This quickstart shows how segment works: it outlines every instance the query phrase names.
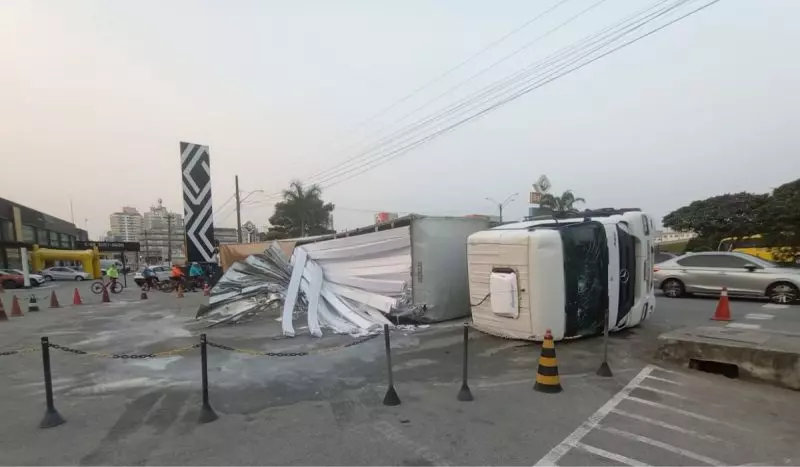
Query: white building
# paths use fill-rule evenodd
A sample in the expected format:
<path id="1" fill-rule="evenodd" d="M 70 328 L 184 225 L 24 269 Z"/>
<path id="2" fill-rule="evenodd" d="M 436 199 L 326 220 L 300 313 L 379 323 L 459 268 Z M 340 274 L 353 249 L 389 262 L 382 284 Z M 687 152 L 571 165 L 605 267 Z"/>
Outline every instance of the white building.
<path id="1" fill-rule="evenodd" d="M 163 204 L 160 198 L 156 205 L 150 207 L 149 211 L 144 212 L 141 239 L 141 254 L 147 262 L 154 263 L 173 260 L 177 261 L 177 255 L 182 254 L 184 247 L 184 220 L 181 214 L 169 211 Z"/>
<path id="2" fill-rule="evenodd" d="M 675 243 L 680 242 L 687 241 L 697 236 L 697 234 L 693 232 L 683 232 L 675 231 L 666 227 L 665 229 L 660 231 L 656 231 L 653 237 L 655 245 L 662 244 Z"/>
<path id="3" fill-rule="evenodd" d="M 142 231 L 143 221 L 143 217 L 135 207 L 124 206 L 121 212 L 115 212 L 110 215 L 110 235 L 122 241 L 137 242 Z"/>

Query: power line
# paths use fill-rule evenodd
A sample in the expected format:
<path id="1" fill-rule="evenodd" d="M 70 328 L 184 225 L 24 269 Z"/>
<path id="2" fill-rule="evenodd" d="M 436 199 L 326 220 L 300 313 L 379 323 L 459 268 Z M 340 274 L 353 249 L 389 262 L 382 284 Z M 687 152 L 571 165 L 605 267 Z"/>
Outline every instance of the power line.
<path id="1" fill-rule="evenodd" d="M 571 17 L 530 41 L 453 86 L 417 107 L 413 109 L 391 123 L 377 130 L 374 134 L 378 134 L 391 127 L 400 123 L 410 116 L 425 108 L 480 76 L 553 34 L 595 8 L 607 0 L 598 0 Z M 337 166 L 320 171 L 308 178 L 309 181 L 312 181 L 318 176 L 349 163 L 362 159 L 377 147 L 384 143 L 387 139 L 391 139 L 394 135 L 389 135 L 388 137 L 384 137 L 371 145 L 358 154 L 342 162 Z M 539 15 L 534 20 L 539 18 L 552 11 L 564 2 L 561 2 Z"/>
<path id="2" fill-rule="evenodd" d="M 621 37 L 666 14 L 689 0 L 680 0 L 672 5 L 650 14 L 640 19 L 636 19 L 639 15 L 666 1 L 662 1 L 616 24 L 588 36 L 572 45 L 563 48 L 540 61 L 533 64 L 528 67 L 494 83 L 443 110 L 428 115 L 425 120 L 409 126 L 394 134 L 396 138 L 424 128 L 455 113 L 464 113 L 472 107 L 489 102 L 492 94 L 501 91 L 500 95 L 513 91 L 513 86 L 521 87 L 531 82 L 528 77 L 541 69 L 545 71 L 533 77 L 538 80 L 542 75 L 552 74 L 552 68 L 566 67 L 562 64 L 554 67 L 559 61 L 570 60 L 574 63 L 609 45 Z M 323 184 L 339 176 L 350 173 L 385 156 L 373 157 L 362 164 L 349 167 L 342 166 L 317 182 Z M 417 136 L 413 135 L 400 142 L 402 144 Z M 628 21 L 638 21 L 638 24 L 626 25 Z M 568 57 L 578 53 L 577 59 Z M 588 49 L 602 41 L 601 45 Z"/>
<path id="3" fill-rule="evenodd" d="M 666 28 L 719 2 L 721 0 L 712 0 L 712 1 L 689 12 L 659 27 L 626 42 L 581 64 L 577 65 L 543 81 L 532 85 L 518 92 L 513 95 L 453 124 L 441 129 L 430 135 L 382 156 L 375 159 L 379 163 L 369 166 L 364 163 L 363 169 L 347 177 L 324 186 L 325 189 L 341 183 L 404 154 L 416 147 L 451 131 L 457 127 L 482 116 L 553 81 L 580 69 L 615 52 Z"/>
<path id="4" fill-rule="evenodd" d="M 614 25 L 610 26 L 599 32 L 585 38 L 573 45 L 563 48 L 541 61 L 498 81 L 493 84 L 453 105 L 442 112 L 441 110 L 428 115 L 426 119 L 406 127 L 372 145 L 372 149 L 382 146 L 387 146 L 393 142 L 392 140 L 413 132 L 439 120 L 474 103 L 478 99 L 489 95 L 493 92 L 526 77 L 537 70 L 561 59 L 561 55 L 569 56 L 570 50 L 580 47 L 582 43 L 589 41 L 595 36 L 599 36 L 608 31 L 618 27 L 661 4 L 668 0 L 662 0 Z M 348 162 L 343 163 L 327 172 L 317 183 L 323 184 L 339 176 L 348 174 L 354 170 L 369 164 L 383 156 L 373 157 L 373 161 L 367 161 L 359 166 L 347 167 Z M 551 33 L 588 11 L 588 8 L 552 29 L 545 34 Z M 372 151 L 366 151 L 351 159 L 350 163 L 354 163 L 356 159 L 369 159 Z M 656 13 L 663 14 L 668 8 Z M 681 0 L 675 6 L 688 0 Z M 598 5 L 594 4 L 590 8 Z"/>

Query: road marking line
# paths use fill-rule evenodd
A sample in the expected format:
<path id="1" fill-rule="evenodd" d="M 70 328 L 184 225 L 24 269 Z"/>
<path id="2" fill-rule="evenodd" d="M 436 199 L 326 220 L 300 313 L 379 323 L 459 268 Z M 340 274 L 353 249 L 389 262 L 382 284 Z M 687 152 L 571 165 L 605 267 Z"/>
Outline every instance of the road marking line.
<path id="1" fill-rule="evenodd" d="M 689 398 L 676 393 L 660 389 L 647 386 L 639 385 L 636 389 L 641 389 L 649 391 L 656 393 L 673 397 L 680 399 L 689 400 Z"/>
<path id="2" fill-rule="evenodd" d="M 745 431 L 750 431 L 745 428 L 716 419 L 684 410 L 680 409 L 656 402 L 651 401 L 632 396 L 628 396 L 625 400 L 636 402 L 653 407 L 668 410 L 683 415 L 695 418 L 701 420 L 713 423 L 721 424 Z"/>
<path id="3" fill-rule="evenodd" d="M 620 436 L 624 438 L 661 448 L 667 451 L 681 455 L 707 464 L 716 466 L 727 465 L 715 459 L 681 448 L 656 440 L 630 432 L 603 425 L 598 425 L 597 428 L 606 432 Z"/>
<path id="4" fill-rule="evenodd" d="M 618 405 L 625 399 L 629 397 L 630 393 L 657 367 L 649 365 L 644 368 L 624 387 L 610 399 L 560 443 L 554 447 L 534 465 L 555 465 L 558 460 L 562 457 L 588 433 L 595 427 Z"/>
<path id="5" fill-rule="evenodd" d="M 761 327 L 761 326 L 757 324 L 737 323 L 730 323 L 725 326 L 726 328 L 747 329 L 753 330 L 762 328 Z"/>
<path id="6" fill-rule="evenodd" d="M 621 464 L 632 466 L 648 466 L 649 464 L 611 452 L 606 450 L 582 443 L 576 441 L 574 447 L 605 458 L 612 460 Z"/>
<path id="7" fill-rule="evenodd" d="M 612 413 L 648 423 L 667 429 L 677 432 L 696 437 L 704 440 L 716 442 L 725 442 L 722 439 L 692 430 L 684 428 L 644 416 L 619 409 L 615 409 Z"/>
<path id="8" fill-rule="evenodd" d="M 773 309 L 786 309 L 790 307 L 789 305 L 777 304 L 772 303 L 768 303 L 763 305 L 762 304 L 762 308 Z"/>
<path id="9" fill-rule="evenodd" d="M 659 371 L 670 374 L 680 375 L 682 373 L 680 373 L 676 371 L 670 370 L 663 368 L 651 365 L 652 368 L 658 371 Z"/>
<path id="10" fill-rule="evenodd" d="M 750 313 L 746 315 L 745 314 L 745 319 L 760 320 L 770 320 L 774 318 L 774 315 L 770 314 L 760 313 Z"/>
<path id="11" fill-rule="evenodd" d="M 658 377 L 651 375 L 650 375 L 646 378 L 654 380 L 668 383 L 681 386 L 683 385 L 683 383 L 663 378 Z"/>

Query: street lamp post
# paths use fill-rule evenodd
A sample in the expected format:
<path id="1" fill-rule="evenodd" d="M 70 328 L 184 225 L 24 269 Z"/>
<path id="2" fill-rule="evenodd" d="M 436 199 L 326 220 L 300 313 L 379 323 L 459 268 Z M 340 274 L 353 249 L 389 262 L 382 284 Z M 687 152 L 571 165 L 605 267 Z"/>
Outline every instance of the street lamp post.
<path id="1" fill-rule="evenodd" d="M 498 202 L 492 198 L 487 197 L 486 200 L 498 206 L 500 222 L 503 222 L 503 211 L 504 207 L 514 200 L 519 193 L 515 192 L 507 197 L 502 202 Z"/>

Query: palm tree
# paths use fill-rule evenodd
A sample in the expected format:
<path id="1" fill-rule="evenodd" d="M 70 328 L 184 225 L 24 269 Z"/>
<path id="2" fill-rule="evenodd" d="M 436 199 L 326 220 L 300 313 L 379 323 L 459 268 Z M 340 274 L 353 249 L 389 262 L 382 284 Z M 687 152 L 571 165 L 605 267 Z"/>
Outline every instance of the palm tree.
<path id="1" fill-rule="evenodd" d="M 308 235 L 317 235 L 329 232 L 330 215 L 334 208 L 333 204 L 324 202 L 321 198 L 322 194 L 321 188 L 315 184 L 306 188 L 300 181 L 292 181 L 288 189 L 282 191 L 283 200 L 275 204 L 275 213 L 269 220 L 272 225 L 270 231 L 280 232 L 290 237 L 300 237 Z"/>
<path id="2" fill-rule="evenodd" d="M 572 190 L 567 190 L 560 196 L 556 196 L 548 193 L 543 195 L 539 203 L 541 207 L 546 207 L 550 209 L 555 213 L 565 214 L 577 212 L 577 209 L 574 208 L 574 204 L 579 203 L 585 203 L 585 199 L 580 197 L 575 197 Z"/>

